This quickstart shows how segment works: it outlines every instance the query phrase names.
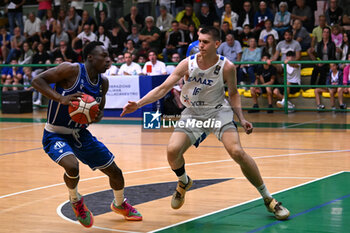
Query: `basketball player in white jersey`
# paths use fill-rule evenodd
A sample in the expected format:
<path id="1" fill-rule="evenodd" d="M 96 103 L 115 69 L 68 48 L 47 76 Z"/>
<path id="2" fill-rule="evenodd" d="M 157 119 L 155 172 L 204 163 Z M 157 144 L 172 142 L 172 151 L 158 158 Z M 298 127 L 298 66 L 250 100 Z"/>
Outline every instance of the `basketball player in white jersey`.
<path id="1" fill-rule="evenodd" d="M 245 120 L 241 108 L 240 96 L 237 91 L 236 80 L 236 70 L 234 65 L 224 57 L 216 54 L 216 50 L 220 44 L 220 31 L 214 27 L 206 27 L 201 30 L 199 34 L 199 48 L 200 52 L 187 58 L 180 63 L 172 74 L 167 78 L 165 82 L 151 91 L 145 96 L 137 102 L 130 101 L 125 105 L 121 116 L 132 112 L 145 105 L 152 103 L 166 95 L 171 89 L 181 78 L 185 76 L 185 82 L 181 94 L 181 101 L 187 108 L 182 112 L 181 117 L 170 139 L 167 150 L 168 161 L 173 171 L 175 172 L 179 179 L 177 187 L 173 195 L 171 203 L 172 208 L 177 209 L 183 205 L 186 191 L 191 187 L 193 182 L 189 176 L 185 173 L 185 163 L 183 155 L 186 150 L 192 145 L 198 146 L 211 131 L 223 144 L 229 154 L 240 166 L 243 173 L 251 183 L 255 186 L 262 196 L 268 211 L 274 213 L 275 217 L 280 220 L 287 219 L 290 213 L 282 204 L 274 199 L 266 188 L 264 184 L 258 168 L 252 157 L 245 153 L 241 146 L 236 126 L 233 120 L 234 111 L 246 133 L 249 134 L 254 130 L 252 124 Z M 225 98 L 224 85 L 227 84 L 229 97 L 227 102 Z M 197 127 L 209 120 L 209 127 Z M 192 121 L 196 121 L 195 125 Z"/>

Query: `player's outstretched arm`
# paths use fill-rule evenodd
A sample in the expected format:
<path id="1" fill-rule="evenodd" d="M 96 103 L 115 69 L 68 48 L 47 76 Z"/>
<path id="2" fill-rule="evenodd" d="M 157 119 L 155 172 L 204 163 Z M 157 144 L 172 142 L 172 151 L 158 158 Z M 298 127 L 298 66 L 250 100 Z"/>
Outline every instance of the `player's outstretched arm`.
<path id="1" fill-rule="evenodd" d="M 152 103 L 161 98 L 165 96 L 182 77 L 188 73 L 188 59 L 184 59 L 186 60 L 181 61 L 172 74 L 159 86 L 150 91 L 148 94 L 136 102 L 132 101 L 128 101 L 128 103 L 124 106 L 123 111 L 120 116 L 131 113 L 135 111 L 139 108 L 145 105 Z"/>
<path id="2" fill-rule="evenodd" d="M 81 97 L 83 93 L 77 93 L 67 96 L 63 96 L 55 91 L 55 90 L 51 88 L 50 83 L 57 83 L 61 86 L 66 89 L 70 87 L 75 83 L 77 76 L 79 72 L 79 67 L 75 64 L 64 62 L 58 66 L 50 69 L 40 74 L 33 79 L 32 84 L 33 87 L 45 96 L 55 101 L 65 105 L 71 104 L 71 101 L 78 100 L 77 97 Z"/>
<path id="3" fill-rule="evenodd" d="M 239 119 L 240 122 L 246 133 L 249 134 L 252 132 L 253 128 L 252 124 L 249 122 L 245 120 L 242 110 L 241 105 L 241 101 L 240 96 L 237 90 L 237 78 L 236 69 L 234 65 L 230 62 L 228 60 L 225 64 L 224 69 L 224 80 L 227 85 L 228 89 L 228 95 L 230 104 L 233 110 Z"/>

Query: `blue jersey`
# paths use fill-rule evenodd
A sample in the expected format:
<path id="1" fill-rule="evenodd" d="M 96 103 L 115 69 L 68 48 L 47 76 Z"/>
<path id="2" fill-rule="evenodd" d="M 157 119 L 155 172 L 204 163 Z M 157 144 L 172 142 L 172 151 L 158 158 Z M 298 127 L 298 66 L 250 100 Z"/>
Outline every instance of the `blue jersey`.
<path id="1" fill-rule="evenodd" d="M 98 76 L 98 80 L 96 84 L 93 84 L 88 76 L 86 69 L 84 64 L 79 63 L 79 73 L 76 81 L 73 86 L 68 89 L 65 89 L 56 83 L 54 87 L 55 91 L 64 96 L 65 96 L 79 92 L 82 92 L 90 95 L 94 97 L 99 104 L 102 99 L 102 79 L 100 75 Z M 49 102 L 47 116 L 47 122 L 52 125 L 63 126 L 69 128 L 86 128 L 88 125 L 82 125 L 74 122 L 71 118 L 68 111 L 68 105 L 63 105 L 55 101 L 51 100 Z"/>

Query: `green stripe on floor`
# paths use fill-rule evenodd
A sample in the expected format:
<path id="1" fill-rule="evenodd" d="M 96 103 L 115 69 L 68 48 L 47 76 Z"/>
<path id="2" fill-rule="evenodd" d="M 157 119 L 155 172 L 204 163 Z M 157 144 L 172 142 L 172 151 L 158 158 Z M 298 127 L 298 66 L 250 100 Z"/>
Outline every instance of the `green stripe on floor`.
<path id="1" fill-rule="evenodd" d="M 235 207 L 204 217 L 162 230 L 156 232 L 168 233 L 197 232 L 205 233 L 254 232 L 274 233 L 287 232 L 312 232 L 316 233 L 329 232 L 350 232 L 350 173 L 345 172 L 333 176 L 300 186 L 274 195 L 276 199 L 284 204 L 290 210 L 291 214 L 290 219 L 286 221 L 277 221 L 272 214 L 268 213 L 261 199 L 239 206 Z"/>

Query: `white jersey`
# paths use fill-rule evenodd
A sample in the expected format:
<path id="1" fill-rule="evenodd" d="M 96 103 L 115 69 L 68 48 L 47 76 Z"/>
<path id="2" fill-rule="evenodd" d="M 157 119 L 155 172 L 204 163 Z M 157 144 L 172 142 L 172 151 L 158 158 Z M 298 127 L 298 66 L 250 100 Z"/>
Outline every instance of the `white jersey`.
<path id="1" fill-rule="evenodd" d="M 190 56 L 188 64 L 189 76 L 182 88 L 181 97 L 181 101 L 183 105 L 190 109 L 196 114 L 204 114 L 206 115 L 212 113 L 211 108 L 215 112 L 223 106 L 230 106 L 225 98 L 225 94 L 223 74 L 223 69 L 226 61 L 226 57 L 218 55 L 218 60 L 216 64 L 205 70 L 201 70 L 198 65 L 197 60 L 197 54 Z"/>

